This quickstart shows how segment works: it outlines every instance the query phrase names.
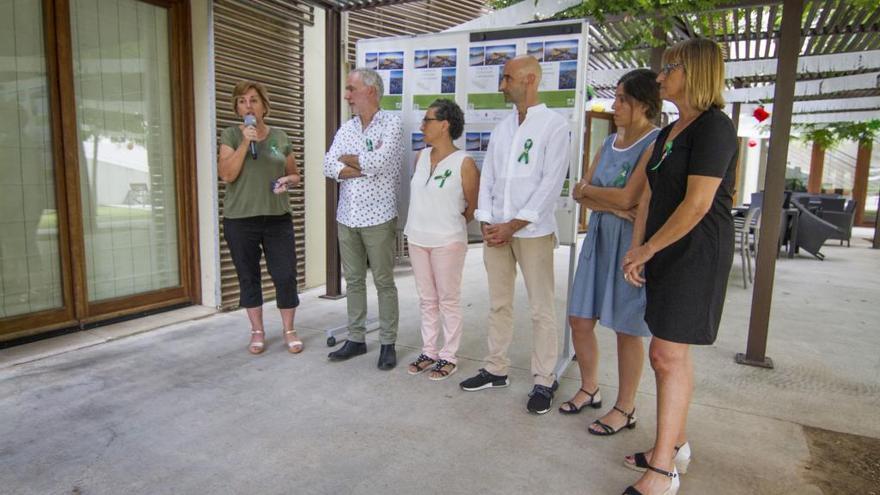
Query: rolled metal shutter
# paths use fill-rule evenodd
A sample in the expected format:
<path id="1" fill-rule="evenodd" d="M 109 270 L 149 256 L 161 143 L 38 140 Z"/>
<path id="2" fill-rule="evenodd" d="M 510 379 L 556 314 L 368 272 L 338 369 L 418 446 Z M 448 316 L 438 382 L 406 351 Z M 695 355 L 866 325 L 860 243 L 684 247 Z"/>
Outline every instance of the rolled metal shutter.
<path id="1" fill-rule="evenodd" d="M 243 79 L 259 81 L 266 86 L 271 102 L 271 112 L 267 120 L 270 126 L 284 131 L 289 136 L 305 182 L 306 178 L 302 165 L 304 153 L 304 39 L 303 28 L 314 24 L 313 7 L 306 2 L 293 0 L 215 0 L 213 6 L 217 147 L 220 134 L 226 127 L 240 123 L 240 118 L 233 112 L 230 100 L 234 84 Z M 218 188 L 220 217 L 221 307 L 227 310 L 238 306 L 239 290 L 235 271 L 228 248 L 224 239 L 222 223 L 225 192 L 225 183 L 219 181 Z M 304 229 L 305 209 L 304 192 L 301 184 L 289 194 L 296 237 L 298 284 L 301 289 L 305 282 L 305 234 Z M 274 299 L 275 293 L 271 279 L 262 261 L 262 286 L 265 300 Z"/>
<path id="2" fill-rule="evenodd" d="M 356 42 L 361 39 L 435 33 L 474 19 L 491 11 L 485 4 L 485 0 L 422 0 L 379 7 L 369 7 L 348 11 L 346 55 L 343 57 L 353 68 L 356 62 Z"/>

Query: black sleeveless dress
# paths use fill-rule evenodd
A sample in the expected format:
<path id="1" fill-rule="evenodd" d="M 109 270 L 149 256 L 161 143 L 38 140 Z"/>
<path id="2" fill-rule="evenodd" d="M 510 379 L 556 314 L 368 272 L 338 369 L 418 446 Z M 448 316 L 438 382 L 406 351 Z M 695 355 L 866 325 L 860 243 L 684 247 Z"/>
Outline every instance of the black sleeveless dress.
<path id="1" fill-rule="evenodd" d="M 684 199 L 689 175 L 717 177 L 722 179 L 709 211 L 691 231 L 676 242 L 659 251 L 646 264 L 646 290 L 647 302 L 645 319 L 652 334 L 658 338 L 680 343 L 707 345 L 715 341 L 721 317 L 734 251 L 734 226 L 731 212 L 737 160 L 737 142 L 736 131 L 730 118 L 719 109 L 712 108 L 704 112 L 679 134 L 669 147 L 666 142 L 673 125 L 666 126 L 659 134 L 646 171 L 652 193 L 646 227 L 646 239 L 650 239 L 664 224 Z"/>

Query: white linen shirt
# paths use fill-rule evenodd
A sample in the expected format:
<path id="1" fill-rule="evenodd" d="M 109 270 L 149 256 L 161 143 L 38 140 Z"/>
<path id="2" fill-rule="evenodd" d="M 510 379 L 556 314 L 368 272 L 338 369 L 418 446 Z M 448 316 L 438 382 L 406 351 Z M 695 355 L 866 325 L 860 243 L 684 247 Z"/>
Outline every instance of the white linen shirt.
<path id="1" fill-rule="evenodd" d="M 363 129 L 360 117 L 356 116 L 344 123 L 337 132 L 331 146 L 324 159 L 324 175 L 340 183 L 336 221 L 350 228 L 366 227 L 382 224 L 398 216 L 398 198 L 400 174 L 403 162 L 403 135 L 400 117 L 380 109 L 375 115 L 367 128 Z M 363 177 L 340 179 L 339 174 L 345 166 L 338 158 L 345 154 L 357 155 Z"/>
<path id="2" fill-rule="evenodd" d="M 515 237 L 527 238 L 540 237 L 556 232 L 555 206 L 569 167 L 571 135 L 569 123 L 561 116 L 542 103 L 528 108 L 523 124 L 519 124 L 516 110 L 496 126 L 492 133 L 481 171 L 479 199 L 475 217 L 478 221 L 493 224 L 518 219 L 530 222 L 527 226 L 514 233 Z M 523 156 L 530 139 L 531 145 L 528 149 L 528 164 Z"/>

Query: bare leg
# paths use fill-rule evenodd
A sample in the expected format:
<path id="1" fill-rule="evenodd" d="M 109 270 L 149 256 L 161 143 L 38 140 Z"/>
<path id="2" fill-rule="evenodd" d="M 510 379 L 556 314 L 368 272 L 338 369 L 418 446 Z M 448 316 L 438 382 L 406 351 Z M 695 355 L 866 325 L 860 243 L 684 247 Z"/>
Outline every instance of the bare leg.
<path id="1" fill-rule="evenodd" d="M 572 340 L 582 381 L 581 388 L 592 393 L 598 390 L 597 380 L 599 352 L 595 331 L 596 320 L 570 316 L 569 320 L 572 331 Z M 570 400 L 578 407 L 585 403 L 589 403 L 590 399 L 589 395 L 580 390 Z M 602 398 L 596 394 L 594 401 L 599 402 Z M 567 410 L 571 408 L 563 403 L 562 408 Z"/>
<path id="2" fill-rule="evenodd" d="M 262 310 L 261 306 L 250 308 L 246 308 L 246 312 L 251 325 L 251 337 L 248 349 L 253 354 L 257 354 L 262 353 L 265 348 L 265 334 L 263 325 Z"/>
<path id="3" fill-rule="evenodd" d="M 303 345 L 296 333 L 294 326 L 294 320 L 296 308 L 279 308 L 280 313 L 284 330 L 284 340 L 289 352 L 298 353 L 302 351 Z"/>
<path id="4" fill-rule="evenodd" d="M 259 307 L 246 308 L 246 312 L 251 325 L 251 329 L 253 330 L 264 331 L 263 320 L 263 313 L 262 306 L 257 306 Z"/>
<path id="5" fill-rule="evenodd" d="M 289 308 L 285 309 L 279 309 L 282 321 L 284 331 L 289 331 L 294 330 L 294 320 L 296 308 Z"/>
<path id="6" fill-rule="evenodd" d="M 630 414 L 635 408 L 634 403 L 642 372 L 644 359 L 644 345 L 641 337 L 617 333 L 618 372 L 619 380 L 619 388 L 615 406 Z M 617 411 L 612 409 L 599 420 L 603 423 L 617 430 L 625 426 L 627 422 L 627 416 Z M 603 433 L 602 428 L 594 424 L 589 428 L 599 433 Z"/>
<path id="7" fill-rule="evenodd" d="M 673 459 L 676 443 L 685 428 L 688 410 L 693 390 L 693 367 L 688 345 L 671 342 L 654 337 L 651 342 L 650 349 L 651 363 L 656 375 L 657 387 L 657 435 L 651 461 L 653 467 L 671 472 L 674 467 Z M 646 495 L 663 493 L 670 484 L 669 479 L 648 469 L 634 487 Z"/>

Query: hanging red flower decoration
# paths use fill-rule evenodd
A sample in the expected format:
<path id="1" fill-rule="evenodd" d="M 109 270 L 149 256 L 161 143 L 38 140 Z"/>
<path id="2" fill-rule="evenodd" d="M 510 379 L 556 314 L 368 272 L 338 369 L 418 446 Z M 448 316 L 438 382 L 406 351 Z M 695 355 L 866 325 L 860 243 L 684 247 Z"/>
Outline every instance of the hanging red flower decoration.
<path id="1" fill-rule="evenodd" d="M 770 114 L 765 109 L 763 105 L 760 105 L 754 110 L 753 115 L 759 123 L 769 118 Z"/>
<path id="2" fill-rule="evenodd" d="M 753 147 L 757 146 L 758 143 L 756 139 L 750 138 L 747 143 L 749 147 L 753 148 Z"/>

